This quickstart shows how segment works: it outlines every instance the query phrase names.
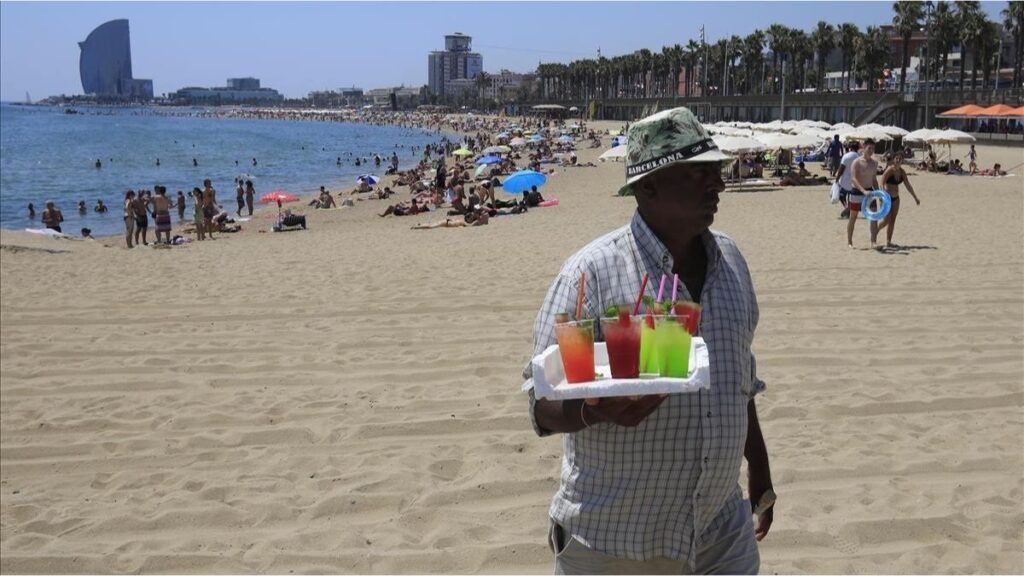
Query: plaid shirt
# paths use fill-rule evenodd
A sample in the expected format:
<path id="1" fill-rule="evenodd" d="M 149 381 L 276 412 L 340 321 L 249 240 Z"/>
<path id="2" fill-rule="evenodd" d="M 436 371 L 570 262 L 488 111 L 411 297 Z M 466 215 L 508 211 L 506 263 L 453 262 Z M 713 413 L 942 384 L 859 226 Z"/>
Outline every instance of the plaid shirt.
<path id="1" fill-rule="evenodd" d="M 702 238 L 708 255 L 707 275 L 701 296 L 702 314 L 699 331 L 708 345 L 712 388 L 695 393 L 671 395 L 635 429 L 602 422 L 572 434 L 564 434 L 561 484 L 549 510 L 550 517 L 591 549 L 617 557 L 640 560 L 664 557 L 688 561 L 692 567 L 703 536 L 712 532 L 744 503 L 738 481 L 747 432 L 747 403 L 765 385 L 757 379 L 751 344 L 758 317 L 758 307 L 746 263 L 733 241 L 721 233 L 706 231 Z M 587 275 L 583 317 L 598 317 L 608 305 L 635 301 L 644 272 L 651 274 L 646 293 L 656 295 L 662 274 L 672 275 L 673 257 L 636 212 L 630 224 L 590 243 L 566 262 L 548 292 L 534 325 L 535 356 L 556 342 L 553 331 L 553 314 L 574 310 L 581 270 Z M 552 434 L 536 424 L 534 394 L 530 389 L 530 414 L 535 430 L 541 436 Z M 680 282 L 681 299 L 693 299 Z M 528 365 L 523 377 L 533 376 Z"/>

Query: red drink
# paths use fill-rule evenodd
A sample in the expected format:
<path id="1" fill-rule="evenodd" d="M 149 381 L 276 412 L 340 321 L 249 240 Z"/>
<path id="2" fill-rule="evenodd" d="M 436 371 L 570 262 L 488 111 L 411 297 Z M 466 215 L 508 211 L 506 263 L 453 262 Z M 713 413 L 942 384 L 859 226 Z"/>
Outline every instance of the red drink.
<path id="1" fill-rule="evenodd" d="M 583 320 L 574 322 L 559 323 L 555 324 L 555 332 L 567 382 L 572 383 L 590 382 L 595 379 L 594 343 L 593 320 Z"/>
<path id="2" fill-rule="evenodd" d="M 611 372 L 613 378 L 639 378 L 639 372 L 641 329 L 643 318 L 639 316 L 630 317 L 628 311 L 622 310 L 617 318 L 601 318 L 601 325 L 606 344 Z"/>
<path id="3" fill-rule="evenodd" d="M 691 336 L 696 336 L 699 330 L 701 311 L 701 306 L 693 302 L 676 302 L 673 308 L 673 310 L 678 319 L 679 323 L 684 326 Z"/>

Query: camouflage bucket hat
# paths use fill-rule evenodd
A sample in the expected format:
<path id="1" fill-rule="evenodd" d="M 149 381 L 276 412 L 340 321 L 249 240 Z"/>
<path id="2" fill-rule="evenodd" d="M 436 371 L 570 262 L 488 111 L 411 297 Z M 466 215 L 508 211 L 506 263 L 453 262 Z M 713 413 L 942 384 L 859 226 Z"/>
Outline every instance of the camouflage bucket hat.
<path id="1" fill-rule="evenodd" d="M 619 195 L 632 195 L 631 185 L 659 169 L 678 163 L 718 162 L 732 159 L 732 157 L 721 152 L 708 133 L 689 109 L 684 107 L 679 107 L 657 113 L 634 123 L 629 129 L 628 134 L 626 164 L 626 183 L 619 191 Z"/>

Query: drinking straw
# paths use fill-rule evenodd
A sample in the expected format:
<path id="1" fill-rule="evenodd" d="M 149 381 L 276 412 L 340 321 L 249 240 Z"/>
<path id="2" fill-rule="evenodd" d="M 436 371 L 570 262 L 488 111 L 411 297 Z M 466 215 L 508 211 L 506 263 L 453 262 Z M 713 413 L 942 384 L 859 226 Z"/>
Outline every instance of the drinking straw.
<path id="1" fill-rule="evenodd" d="M 663 300 L 663 295 L 667 276 L 663 272 L 661 279 L 658 293 L 657 298 L 657 304 L 661 304 Z"/>
<path id="2" fill-rule="evenodd" d="M 674 274 L 673 277 L 672 298 L 671 300 L 673 307 L 675 304 L 677 299 L 677 295 L 678 283 L 679 279 L 678 274 Z"/>
<path id="3" fill-rule="evenodd" d="M 581 319 L 586 282 L 585 272 L 581 271 L 580 276 L 580 280 L 577 298 L 575 319 L 578 321 Z"/>
<path id="4" fill-rule="evenodd" d="M 645 292 L 645 289 L 649 279 L 649 274 L 645 272 L 642 282 L 635 304 L 633 311 L 633 315 L 635 316 L 639 314 L 639 309 L 642 303 L 643 296 Z"/>

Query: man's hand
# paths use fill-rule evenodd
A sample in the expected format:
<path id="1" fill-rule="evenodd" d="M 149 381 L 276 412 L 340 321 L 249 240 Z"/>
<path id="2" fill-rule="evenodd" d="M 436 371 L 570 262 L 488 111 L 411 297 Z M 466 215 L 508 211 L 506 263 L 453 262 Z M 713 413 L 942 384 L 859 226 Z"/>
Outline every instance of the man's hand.
<path id="1" fill-rule="evenodd" d="M 750 467 L 748 462 L 748 470 L 749 474 L 748 483 L 748 491 L 752 508 L 752 512 L 757 509 L 758 504 L 765 493 L 772 488 L 770 473 L 766 470 L 757 469 Z M 757 523 L 755 527 L 755 537 L 758 542 L 763 540 L 769 532 L 773 519 L 774 505 L 765 510 L 759 515 Z"/>
<path id="2" fill-rule="evenodd" d="M 585 400 L 586 404 L 585 412 L 587 416 L 586 420 L 588 424 L 597 423 L 592 421 L 590 415 L 596 416 L 597 422 L 610 422 L 622 426 L 635 427 L 653 412 L 665 399 L 668 395 L 648 395 L 637 397 L 625 397 L 591 398 Z"/>

